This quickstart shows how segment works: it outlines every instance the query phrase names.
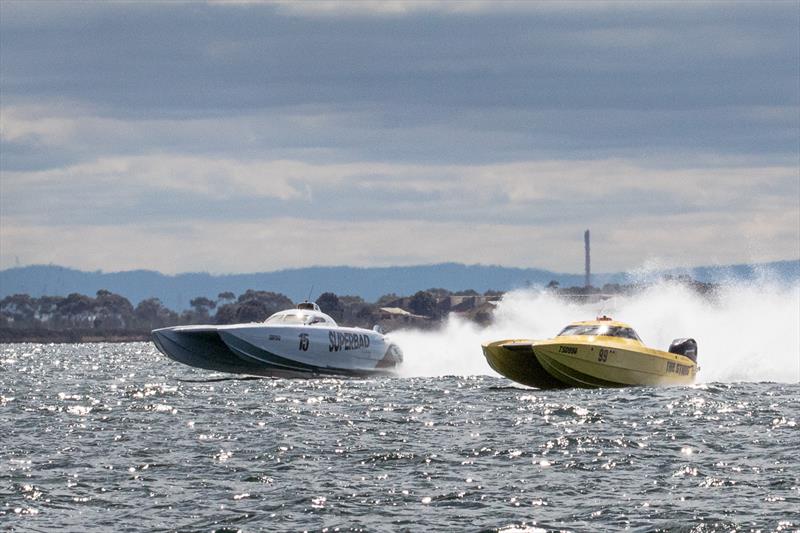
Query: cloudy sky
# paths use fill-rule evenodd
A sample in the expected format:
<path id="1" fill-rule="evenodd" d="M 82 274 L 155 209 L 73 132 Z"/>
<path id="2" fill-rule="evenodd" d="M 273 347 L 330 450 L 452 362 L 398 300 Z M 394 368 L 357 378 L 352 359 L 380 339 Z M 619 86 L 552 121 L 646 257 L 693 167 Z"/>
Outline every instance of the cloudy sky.
<path id="1" fill-rule="evenodd" d="M 456 262 L 538 267 L 567 272 L 581 272 L 583 230 L 591 227 L 595 271 L 629 270 L 656 263 L 689 266 L 800 258 L 800 6 L 799 2 L 535 3 L 487 2 L 246 2 L 48 3 L 0 1 L 0 268 L 46 263 L 109 271 L 143 268 L 172 273 L 189 271 L 248 272 L 317 265 L 383 266 Z"/>

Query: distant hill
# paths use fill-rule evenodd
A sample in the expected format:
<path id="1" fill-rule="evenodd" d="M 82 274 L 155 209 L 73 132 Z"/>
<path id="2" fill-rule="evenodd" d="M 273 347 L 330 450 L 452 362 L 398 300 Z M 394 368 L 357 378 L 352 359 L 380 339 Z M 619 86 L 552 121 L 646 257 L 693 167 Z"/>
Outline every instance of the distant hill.
<path id="1" fill-rule="evenodd" d="M 200 295 L 214 299 L 221 292 L 229 291 L 238 295 L 251 288 L 282 293 L 296 301 L 306 299 L 313 286 L 312 298 L 329 291 L 341 295 L 357 295 L 372 303 L 385 294 L 411 295 L 417 291 L 436 287 L 453 291 L 473 289 L 482 293 L 488 290 L 506 291 L 527 286 L 542 286 L 555 279 L 563 286 L 583 286 L 583 275 L 559 273 L 539 269 L 445 263 L 419 266 L 368 268 L 346 267 L 313 267 L 252 274 L 213 275 L 205 273 L 166 275 L 154 271 L 140 270 L 110 273 L 88 272 L 52 265 L 37 265 L 0 270 L 0 298 L 21 292 L 36 297 L 47 295 L 64 296 L 75 292 L 92 296 L 100 289 L 106 289 L 126 297 L 135 305 L 144 298 L 157 297 L 169 308 L 179 311 L 188 308 L 191 299 Z M 624 283 L 666 274 L 685 274 L 703 282 L 718 282 L 727 279 L 755 279 L 765 271 L 782 280 L 800 280 L 800 259 L 763 264 L 666 270 L 638 275 L 623 273 L 593 274 L 592 284 L 599 287 L 606 283 Z"/>

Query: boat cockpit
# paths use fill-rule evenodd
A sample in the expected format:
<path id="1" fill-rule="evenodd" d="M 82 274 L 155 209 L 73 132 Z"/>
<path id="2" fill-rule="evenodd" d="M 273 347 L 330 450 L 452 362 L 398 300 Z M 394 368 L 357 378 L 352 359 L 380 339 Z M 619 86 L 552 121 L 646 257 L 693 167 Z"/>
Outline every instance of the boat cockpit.
<path id="1" fill-rule="evenodd" d="M 275 325 L 304 325 L 308 326 L 317 325 L 326 325 L 332 327 L 337 327 L 336 323 L 333 319 L 322 313 L 315 313 L 303 312 L 299 310 L 294 310 L 276 313 L 265 320 L 264 324 Z"/>
<path id="2" fill-rule="evenodd" d="M 302 302 L 296 309 L 277 312 L 265 320 L 264 324 L 277 325 L 323 326 L 338 327 L 337 323 L 329 316 L 321 312 L 318 304 L 307 302 Z"/>
<path id="3" fill-rule="evenodd" d="M 632 328 L 628 327 L 605 324 L 571 324 L 563 329 L 557 336 L 606 336 L 617 337 L 643 342 Z"/>

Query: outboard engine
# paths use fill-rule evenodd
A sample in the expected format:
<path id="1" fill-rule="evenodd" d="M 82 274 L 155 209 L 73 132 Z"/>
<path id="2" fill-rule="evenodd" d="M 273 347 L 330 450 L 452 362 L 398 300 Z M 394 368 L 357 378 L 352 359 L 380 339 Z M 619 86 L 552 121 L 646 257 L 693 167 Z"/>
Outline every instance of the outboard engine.
<path id="1" fill-rule="evenodd" d="M 391 354 L 392 360 L 397 364 L 401 364 L 404 360 L 402 351 L 399 346 L 395 344 L 391 344 L 388 349 L 388 353 Z"/>
<path id="2" fill-rule="evenodd" d="M 377 363 L 376 368 L 392 368 L 397 366 L 403 362 L 403 355 L 401 349 L 395 344 L 391 343 L 387 346 L 387 350 L 383 358 Z"/>
<path id="3" fill-rule="evenodd" d="M 697 342 L 691 338 L 682 338 L 678 339 L 675 339 L 671 344 L 668 351 L 672 353 L 686 356 L 696 363 L 697 361 Z"/>

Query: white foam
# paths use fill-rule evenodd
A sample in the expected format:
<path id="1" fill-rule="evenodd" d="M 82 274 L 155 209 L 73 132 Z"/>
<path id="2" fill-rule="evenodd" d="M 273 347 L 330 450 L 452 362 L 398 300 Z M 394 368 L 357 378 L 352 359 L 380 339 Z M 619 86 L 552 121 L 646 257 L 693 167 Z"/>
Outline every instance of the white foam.
<path id="1" fill-rule="evenodd" d="M 403 349 L 405 360 L 402 371 L 405 376 L 496 375 L 487 365 L 481 351 L 481 342 L 512 338 L 550 338 L 569 322 L 595 318 L 600 311 L 632 325 L 646 345 L 666 351 L 673 338 L 690 337 L 697 339 L 700 365 L 699 382 L 772 381 L 790 383 L 800 382 L 800 283 L 786 284 L 773 283 L 764 278 L 755 283 L 725 283 L 713 296 L 703 296 L 680 284 L 664 282 L 650 287 L 632 296 L 619 296 L 603 304 L 578 304 L 566 302 L 546 292 L 529 290 L 509 292 L 497 306 L 491 326 L 481 327 L 452 315 L 439 329 L 431 331 L 405 330 L 393 332 L 392 337 Z"/>

